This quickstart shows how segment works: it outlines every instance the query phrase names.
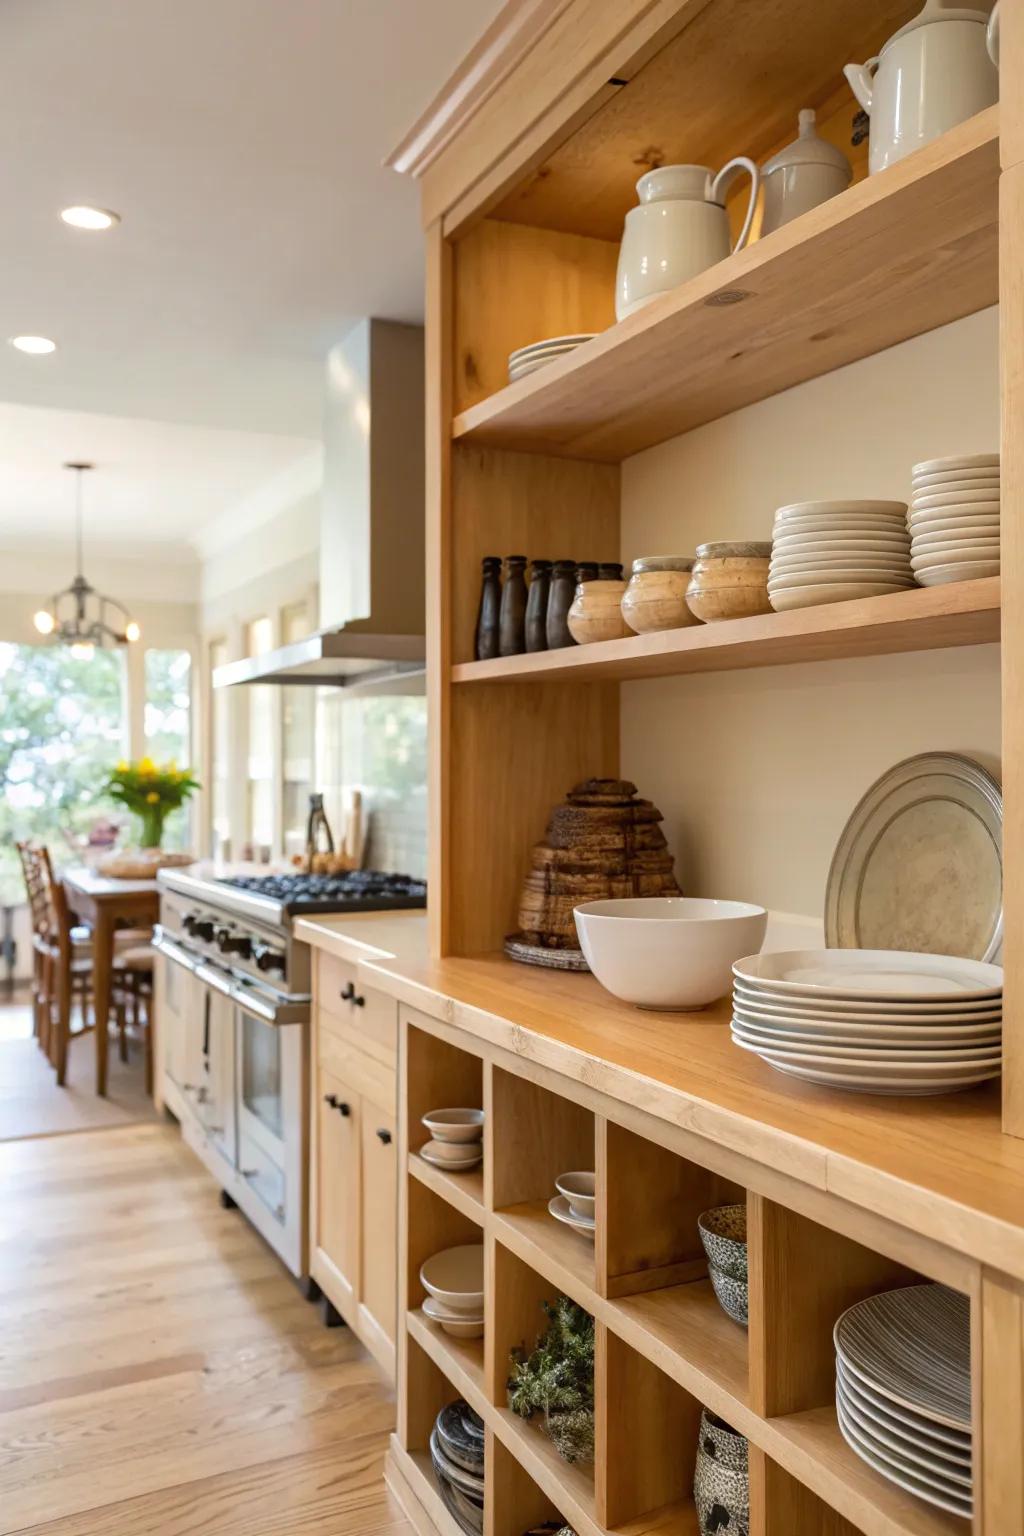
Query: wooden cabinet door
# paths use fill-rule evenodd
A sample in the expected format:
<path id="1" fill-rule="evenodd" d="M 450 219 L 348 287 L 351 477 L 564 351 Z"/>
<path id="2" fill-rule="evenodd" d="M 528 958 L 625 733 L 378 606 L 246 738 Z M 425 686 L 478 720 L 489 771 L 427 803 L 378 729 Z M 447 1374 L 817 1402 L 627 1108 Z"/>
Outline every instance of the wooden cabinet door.
<path id="1" fill-rule="evenodd" d="M 365 1099 L 362 1108 L 362 1308 L 393 1344 L 396 1328 L 397 1218 L 396 1118 Z"/>
<path id="2" fill-rule="evenodd" d="M 360 1101 L 358 1095 L 333 1074 L 320 1069 L 317 1078 L 316 1121 L 316 1227 L 314 1241 L 345 1296 L 354 1303 L 358 1290 L 360 1251 L 360 1160 Z"/>

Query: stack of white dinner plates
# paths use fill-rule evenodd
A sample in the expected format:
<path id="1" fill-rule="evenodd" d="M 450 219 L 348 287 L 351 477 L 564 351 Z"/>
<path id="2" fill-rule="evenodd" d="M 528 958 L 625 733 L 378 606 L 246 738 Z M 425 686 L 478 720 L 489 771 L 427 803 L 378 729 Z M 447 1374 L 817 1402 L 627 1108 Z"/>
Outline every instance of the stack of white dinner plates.
<path id="1" fill-rule="evenodd" d="M 843 1312 L 834 1329 L 837 1364 L 836 1399 L 838 1423 L 845 1440 L 860 1457 L 891 1482 L 952 1514 L 972 1517 L 972 1468 L 969 1305 L 967 1297 L 938 1284 L 921 1284 L 869 1297 Z"/>
<path id="2" fill-rule="evenodd" d="M 512 352 L 508 360 L 509 382 L 513 383 L 565 355 L 593 338 L 596 333 L 582 333 L 546 339 L 529 345 Z"/>
<path id="3" fill-rule="evenodd" d="M 997 575 L 1000 568 L 1000 461 L 998 453 L 947 457 L 920 462 L 913 467 L 913 493 L 909 519 L 912 538 L 912 564 L 918 583 L 925 586 Z"/>
<path id="4" fill-rule="evenodd" d="M 828 949 L 758 954 L 734 964 L 732 1036 L 737 1045 L 758 1055 L 777 1070 L 811 1082 L 856 1092 L 892 1095 L 926 1095 L 964 1089 L 1001 1074 L 1002 974 L 1000 966 L 951 956 L 893 950 Z"/>
<path id="5" fill-rule="evenodd" d="M 896 592 L 913 587 L 906 503 L 891 501 L 804 501 L 784 506 L 775 511 L 768 591 L 772 608 L 781 611 Z"/>

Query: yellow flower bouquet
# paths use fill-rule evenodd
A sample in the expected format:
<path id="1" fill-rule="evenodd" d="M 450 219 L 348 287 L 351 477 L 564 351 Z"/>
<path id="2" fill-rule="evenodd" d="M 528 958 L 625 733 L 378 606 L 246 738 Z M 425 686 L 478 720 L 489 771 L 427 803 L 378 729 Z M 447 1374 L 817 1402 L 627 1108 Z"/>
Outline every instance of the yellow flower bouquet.
<path id="1" fill-rule="evenodd" d="M 147 756 L 136 762 L 120 761 L 111 773 L 106 788 L 110 798 L 123 805 L 139 818 L 141 825 L 139 843 L 142 848 L 158 848 L 161 844 L 165 819 L 174 810 L 181 806 L 200 785 L 189 769 L 179 769 L 173 760 L 163 765 L 158 765 Z"/>

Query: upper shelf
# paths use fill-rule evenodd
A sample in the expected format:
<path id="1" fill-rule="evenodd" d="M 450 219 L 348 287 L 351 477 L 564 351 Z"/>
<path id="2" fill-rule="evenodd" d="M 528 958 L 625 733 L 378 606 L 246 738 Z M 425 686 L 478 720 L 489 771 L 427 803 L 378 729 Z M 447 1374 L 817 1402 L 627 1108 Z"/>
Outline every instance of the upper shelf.
<path id="1" fill-rule="evenodd" d="M 1000 637 L 1000 580 L 998 576 L 881 596 L 684 628 L 453 666 L 452 679 L 455 683 L 555 681 L 620 681 L 904 652 L 997 642 Z"/>
<path id="2" fill-rule="evenodd" d="M 614 462 L 763 398 L 998 302 L 998 108 L 993 106 L 879 175 L 867 179 L 655 301 L 560 361 L 472 406 L 453 420 L 453 436 L 459 441 Z"/>

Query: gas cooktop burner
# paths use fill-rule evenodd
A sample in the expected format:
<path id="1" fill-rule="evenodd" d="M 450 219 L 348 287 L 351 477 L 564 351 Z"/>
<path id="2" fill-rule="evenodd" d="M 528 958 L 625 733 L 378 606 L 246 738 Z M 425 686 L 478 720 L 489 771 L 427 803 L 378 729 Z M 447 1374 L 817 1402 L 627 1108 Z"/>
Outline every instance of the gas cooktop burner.
<path id="1" fill-rule="evenodd" d="M 426 907 L 426 883 L 408 876 L 378 871 L 359 870 L 335 875 L 321 875 L 300 873 L 226 877 L 217 882 L 277 902 L 289 914 L 303 913 L 365 911 Z"/>

